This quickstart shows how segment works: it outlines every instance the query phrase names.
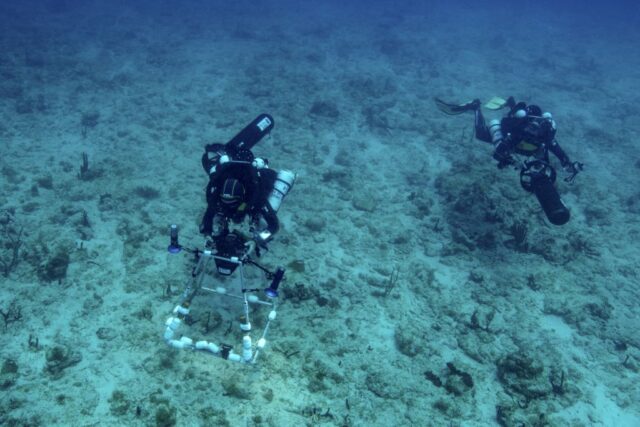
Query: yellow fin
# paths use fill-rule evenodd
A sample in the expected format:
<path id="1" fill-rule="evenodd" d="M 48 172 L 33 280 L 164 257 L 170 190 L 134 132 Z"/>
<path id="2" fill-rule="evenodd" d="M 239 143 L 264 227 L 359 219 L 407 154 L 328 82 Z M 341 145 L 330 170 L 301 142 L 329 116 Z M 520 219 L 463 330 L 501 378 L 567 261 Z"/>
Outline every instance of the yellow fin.
<path id="1" fill-rule="evenodd" d="M 500 97 L 494 97 L 485 104 L 485 108 L 492 110 L 498 110 L 506 106 L 507 102 L 508 101 Z"/>

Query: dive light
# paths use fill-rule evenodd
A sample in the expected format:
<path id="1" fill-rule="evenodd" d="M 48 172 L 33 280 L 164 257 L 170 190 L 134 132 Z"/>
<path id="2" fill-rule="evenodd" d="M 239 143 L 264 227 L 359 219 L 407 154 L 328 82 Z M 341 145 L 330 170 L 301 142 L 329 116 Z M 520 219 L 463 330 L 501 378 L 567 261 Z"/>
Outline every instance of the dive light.
<path id="1" fill-rule="evenodd" d="M 168 252 L 172 254 L 176 254 L 182 251 L 182 247 L 179 243 L 178 238 L 179 238 L 178 231 L 178 227 L 175 223 L 170 226 L 170 243 L 168 247 Z"/>
<path id="2" fill-rule="evenodd" d="M 285 270 L 283 267 L 278 267 L 273 277 L 271 284 L 264 291 L 267 297 L 274 298 L 278 297 L 278 288 L 284 276 Z"/>

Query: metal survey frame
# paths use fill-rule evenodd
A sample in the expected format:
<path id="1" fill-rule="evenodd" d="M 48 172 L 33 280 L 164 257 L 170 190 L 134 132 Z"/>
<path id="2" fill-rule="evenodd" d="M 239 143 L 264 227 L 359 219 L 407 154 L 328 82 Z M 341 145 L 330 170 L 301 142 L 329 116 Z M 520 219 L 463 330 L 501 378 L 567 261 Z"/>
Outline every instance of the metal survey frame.
<path id="1" fill-rule="evenodd" d="M 181 302 L 175 307 L 165 323 L 164 341 L 173 348 L 208 352 L 224 359 L 245 364 L 252 364 L 256 362 L 260 353 L 267 344 L 266 338 L 271 324 L 277 318 L 277 289 L 284 273 L 284 269 L 278 269 L 276 273 L 272 273 L 252 260 L 247 253 L 239 257 L 223 257 L 216 255 L 212 249 L 202 250 L 186 250 L 193 253 L 197 256 L 198 261 L 192 272 L 192 278 L 182 295 Z M 183 335 L 178 338 L 180 327 L 190 314 L 190 307 L 193 300 L 202 290 L 225 297 L 241 299 L 243 304 L 245 322 L 239 326 L 244 333 L 241 345 L 243 350 L 241 354 L 235 353 L 232 346 L 225 344 L 219 345 L 207 340 L 195 340 L 190 337 Z M 219 287 L 214 289 L 203 285 L 205 278 L 214 270 L 216 260 L 237 264 L 240 276 L 241 295 L 232 294 L 227 292 L 226 288 Z M 269 287 L 264 290 L 270 300 L 263 300 L 251 293 L 262 289 L 250 289 L 246 287 L 244 268 L 245 264 L 251 264 L 266 272 L 273 279 Z M 271 307 L 265 326 L 255 344 L 250 334 L 252 329 L 249 312 L 249 304 L 257 304 Z M 177 245 L 177 237 L 174 244 L 173 234 L 177 227 L 172 225 L 172 243 L 169 248 L 170 253 Z"/>

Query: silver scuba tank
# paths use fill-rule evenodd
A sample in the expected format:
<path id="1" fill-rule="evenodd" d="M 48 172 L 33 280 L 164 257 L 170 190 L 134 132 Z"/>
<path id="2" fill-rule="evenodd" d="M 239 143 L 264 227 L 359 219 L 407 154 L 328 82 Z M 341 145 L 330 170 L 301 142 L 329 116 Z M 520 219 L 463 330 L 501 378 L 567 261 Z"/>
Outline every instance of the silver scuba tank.
<path id="1" fill-rule="evenodd" d="M 501 124 L 500 120 L 495 119 L 490 121 L 489 126 L 489 132 L 491 136 L 492 142 L 495 146 L 504 140 L 500 124 Z"/>
<path id="2" fill-rule="evenodd" d="M 287 170 L 282 170 L 278 172 L 273 188 L 267 200 L 270 206 L 274 212 L 277 212 L 283 200 L 288 193 L 292 187 L 294 183 L 296 178 L 296 174 L 291 171 Z"/>

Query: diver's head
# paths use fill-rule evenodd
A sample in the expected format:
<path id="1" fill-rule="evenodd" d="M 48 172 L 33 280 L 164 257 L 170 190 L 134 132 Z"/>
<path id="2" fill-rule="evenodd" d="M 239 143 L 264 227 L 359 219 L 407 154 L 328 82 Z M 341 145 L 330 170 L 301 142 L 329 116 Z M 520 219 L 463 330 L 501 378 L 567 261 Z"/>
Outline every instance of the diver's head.
<path id="1" fill-rule="evenodd" d="M 521 119 L 525 118 L 527 114 L 526 111 L 526 103 L 522 102 L 519 102 L 514 105 L 513 106 L 508 114 L 509 117 L 512 117 Z"/>
<path id="2" fill-rule="evenodd" d="M 523 102 L 519 102 L 514 106 L 509 113 L 510 116 L 520 119 L 535 117 L 542 117 L 542 109 L 534 104 L 528 105 Z"/>
<path id="3" fill-rule="evenodd" d="M 537 105 L 527 105 L 523 102 L 516 103 L 509 113 L 509 116 L 514 118 L 521 119 L 523 123 L 526 123 L 527 130 L 532 136 L 544 139 L 551 139 L 555 136 L 556 130 L 556 123 L 553 119 L 551 113 L 547 112 L 543 113 L 541 108 Z"/>
<path id="4" fill-rule="evenodd" d="M 510 112 L 510 116 L 521 119 L 528 118 L 538 118 L 542 116 L 542 111 L 540 107 L 536 105 L 527 105 L 523 102 L 519 102 L 512 108 Z"/>
<path id="5" fill-rule="evenodd" d="M 526 116 L 527 118 L 526 132 L 535 139 L 543 141 L 550 141 L 554 139 L 556 132 L 556 124 L 550 113 L 546 113 L 542 114 L 541 112 L 535 115 L 531 114 Z"/>
<path id="6" fill-rule="evenodd" d="M 542 111 L 540 107 L 536 105 L 527 105 L 525 109 L 526 116 L 531 117 L 541 117 L 542 115 Z"/>
<path id="7" fill-rule="evenodd" d="M 245 188 L 243 184 L 238 180 L 234 178 L 227 178 L 224 182 L 220 194 L 220 200 L 223 207 L 228 210 L 236 210 L 244 200 L 245 196 Z"/>
<path id="8" fill-rule="evenodd" d="M 555 136 L 557 130 L 556 123 L 553 119 L 551 114 L 547 112 L 542 114 L 540 126 L 540 131 L 544 138 L 549 139 L 553 139 Z"/>

